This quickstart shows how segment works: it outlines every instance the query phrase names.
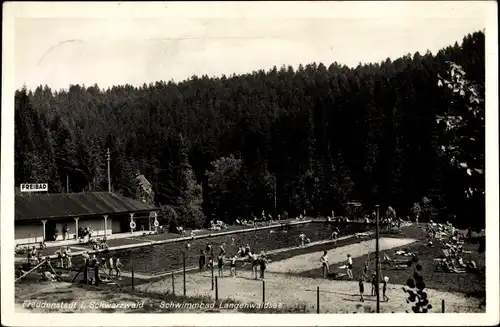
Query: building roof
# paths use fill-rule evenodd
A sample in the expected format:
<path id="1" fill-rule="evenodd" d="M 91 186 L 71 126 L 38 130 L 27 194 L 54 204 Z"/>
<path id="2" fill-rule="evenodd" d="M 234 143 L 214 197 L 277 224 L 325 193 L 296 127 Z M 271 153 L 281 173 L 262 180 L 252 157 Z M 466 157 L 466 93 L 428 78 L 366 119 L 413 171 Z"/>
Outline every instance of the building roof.
<path id="1" fill-rule="evenodd" d="M 148 189 L 150 189 L 152 186 L 150 182 L 148 181 L 144 175 L 141 174 L 136 177 L 136 179 L 145 190 Z"/>
<path id="2" fill-rule="evenodd" d="M 114 193 L 106 192 L 94 192 L 90 193 L 68 193 L 46 194 L 15 195 L 15 221 L 27 220 L 90 216 L 110 214 L 140 212 L 158 210 L 155 207 Z"/>

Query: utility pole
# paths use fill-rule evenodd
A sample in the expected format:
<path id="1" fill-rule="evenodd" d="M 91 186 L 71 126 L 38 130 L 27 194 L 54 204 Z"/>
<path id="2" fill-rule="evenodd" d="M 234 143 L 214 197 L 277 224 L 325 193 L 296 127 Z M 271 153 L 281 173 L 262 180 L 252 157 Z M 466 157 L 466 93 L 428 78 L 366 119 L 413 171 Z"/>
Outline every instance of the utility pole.
<path id="1" fill-rule="evenodd" d="M 110 164 L 110 151 L 108 147 L 107 152 L 107 165 L 108 183 L 108 192 L 111 192 L 111 181 Z"/>
<path id="2" fill-rule="evenodd" d="M 70 193 L 69 188 L 69 177 L 67 173 L 66 178 L 66 192 L 69 193 Z"/>
<path id="3" fill-rule="evenodd" d="M 274 219 L 277 219 L 277 208 L 276 191 L 276 174 L 274 174 Z"/>
<path id="4" fill-rule="evenodd" d="M 379 211 L 380 207 L 381 206 L 377 205 L 375 206 L 376 210 L 376 312 L 379 313 L 380 311 L 380 294 L 379 290 L 380 282 L 379 276 L 380 272 L 379 247 Z"/>

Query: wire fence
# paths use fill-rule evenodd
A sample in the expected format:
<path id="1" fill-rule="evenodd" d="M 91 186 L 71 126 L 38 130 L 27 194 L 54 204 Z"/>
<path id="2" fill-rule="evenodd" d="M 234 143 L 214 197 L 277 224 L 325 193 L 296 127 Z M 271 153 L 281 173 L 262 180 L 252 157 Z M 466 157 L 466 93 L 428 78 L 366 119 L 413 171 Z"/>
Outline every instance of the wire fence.
<path id="1" fill-rule="evenodd" d="M 241 293 L 238 289 L 239 282 L 231 278 L 233 274 L 244 283 L 252 278 L 253 290 L 251 294 L 246 291 L 243 302 L 263 305 L 267 304 L 271 305 L 278 303 L 289 296 L 293 298 L 294 294 L 284 294 L 285 289 L 280 290 L 280 284 L 273 280 L 257 279 L 248 277 L 249 270 L 232 271 L 220 278 L 216 267 L 212 266 L 208 269 L 194 274 L 187 272 L 171 273 L 159 279 L 139 282 L 138 286 L 132 277 L 129 287 L 130 291 L 163 296 L 174 295 L 180 298 L 207 296 L 214 301 L 235 301 L 235 293 Z M 323 289 L 319 286 L 308 287 L 304 290 L 311 294 L 309 296 L 300 298 L 294 303 L 289 302 L 286 306 L 290 312 L 327 313 L 359 313 L 376 312 L 376 301 L 373 297 L 362 303 L 359 299 L 359 294 L 348 294 L 340 292 L 332 292 L 331 288 Z M 430 301 L 434 307 L 428 312 L 437 313 L 458 313 L 485 312 L 485 306 L 480 305 L 478 300 L 473 300 L 468 304 L 447 299 L 434 299 Z M 398 312 L 402 312 L 400 304 L 387 305 L 380 294 L 380 312 Z M 411 303 L 403 306 L 405 311 L 412 312 Z M 395 300 L 404 303 L 405 299 L 398 296 Z M 354 302 L 359 302 L 355 304 L 356 310 L 352 310 Z M 344 300 L 344 305 L 336 305 Z M 235 286 L 227 288 L 228 284 Z M 396 307 L 396 311 L 390 309 Z M 282 312 L 288 312 L 284 308 Z"/>
<path id="2" fill-rule="evenodd" d="M 340 286 L 338 290 L 323 284 L 312 278 L 305 278 L 300 281 L 307 281 L 308 285 L 288 285 L 288 290 L 293 289 L 291 293 L 284 288 L 283 280 L 254 278 L 259 271 L 250 271 L 246 269 L 235 268 L 229 272 L 222 272 L 223 277 L 219 277 L 219 270 L 213 265 L 193 273 L 184 265 L 180 271 L 163 274 L 156 278 L 136 272 L 132 269 L 128 272 L 122 272 L 121 279 L 106 269 L 95 267 L 83 266 L 69 271 L 64 280 L 75 283 L 92 284 L 100 288 L 117 288 L 121 291 L 135 293 L 140 296 L 159 298 L 180 303 L 191 302 L 226 302 L 237 303 L 253 306 L 260 305 L 260 309 L 267 307 L 277 309 L 272 313 L 376 313 L 376 299 L 367 295 L 362 303 L 359 294 L 353 294 L 352 289 Z M 478 299 L 466 299 L 471 303 L 457 302 L 450 298 L 444 299 L 434 298 L 431 294 L 430 301 L 433 307 L 429 312 L 436 313 L 478 313 L 485 312 L 485 305 Z M 380 312 L 412 312 L 410 303 L 405 303 L 405 296 L 392 294 L 390 302 L 382 302 L 384 298 L 380 295 Z M 276 304 L 285 302 L 282 307 L 276 307 Z M 267 312 L 259 310 L 246 312 Z M 55 269 L 50 265 L 51 270 L 56 273 Z M 286 283 L 293 283 L 287 279 Z M 25 278 L 21 277 L 15 281 Z"/>

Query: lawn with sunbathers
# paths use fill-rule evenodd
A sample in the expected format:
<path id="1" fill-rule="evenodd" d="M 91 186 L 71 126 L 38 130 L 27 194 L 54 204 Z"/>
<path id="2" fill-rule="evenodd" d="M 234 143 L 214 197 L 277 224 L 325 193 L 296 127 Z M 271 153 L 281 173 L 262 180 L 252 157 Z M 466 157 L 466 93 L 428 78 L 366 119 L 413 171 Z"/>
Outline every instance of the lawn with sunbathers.
<path id="1" fill-rule="evenodd" d="M 418 253 L 418 262 L 422 267 L 422 273 L 426 287 L 449 292 L 457 292 L 464 293 L 471 296 L 483 297 L 485 293 L 485 274 L 482 268 L 485 264 L 485 257 L 484 253 L 478 253 L 478 245 L 465 242 L 462 255 L 465 262 L 469 259 L 473 259 L 479 268 L 479 272 L 466 272 L 460 273 L 450 272 L 446 272 L 441 269 L 437 270 L 437 259 L 444 258 L 444 252 L 442 246 L 447 240 L 433 240 L 433 246 L 429 247 L 427 233 L 422 227 L 412 227 L 403 228 L 399 234 L 381 233 L 381 237 L 413 238 L 418 240 L 417 242 L 407 245 L 388 250 L 380 251 L 381 259 L 387 256 L 389 260 L 394 260 L 403 262 L 411 260 L 411 258 L 394 254 L 396 251 L 401 250 Z M 406 269 L 396 269 L 394 265 L 386 264 L 382 265 L 381 276 L 389 276 L 389 283 L 396 284 L 406 284 L 406 281 L 412 276 L 414 264 Z M 358 279 L 363 273 L 364 262 L 370 262 L 369 267 L 370 273 L 375 270 L 375 252 L 373 252 L 354 259 L 353 272 L 354 278 Z M 322 278 L 322 270 L 318 264 L 317 268 L 296 274 L 305 277 Z M 336 269 L 339 265 L 335 265 L 331 269 Z"/>

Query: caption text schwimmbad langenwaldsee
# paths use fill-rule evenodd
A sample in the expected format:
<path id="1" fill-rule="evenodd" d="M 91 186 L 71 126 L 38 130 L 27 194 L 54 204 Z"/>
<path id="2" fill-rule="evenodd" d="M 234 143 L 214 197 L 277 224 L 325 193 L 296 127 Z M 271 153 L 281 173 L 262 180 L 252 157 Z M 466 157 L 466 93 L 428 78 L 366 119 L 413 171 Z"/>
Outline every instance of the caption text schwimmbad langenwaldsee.
<path id="1" fill-rule="evenodd" d="M 64 310 L 89 309 L 121 309 L 125 310 L 132 309 L 140 309 L 144 308 L 146 301 L 126 301 L 122 302 L 100 301 L 81 301 L 61 302 L 39 301 L 24 301 L 22 307 L 28 309 L 50 309 L 55 310 L 59 309 Z M 155 307 L 168 310 L 173 309 L 199 309 L 203 310 L 220 309 L 230 310 L 247 309 L 280 309 L 284 307 L 282 303 L 267 302 L 261 303 L 238 303 L 219 301 L 221 302 L 198 302 L 194 303 L 190 302 L 162 301 L 159 303 L 149 303 L 148 307 Z"/>

